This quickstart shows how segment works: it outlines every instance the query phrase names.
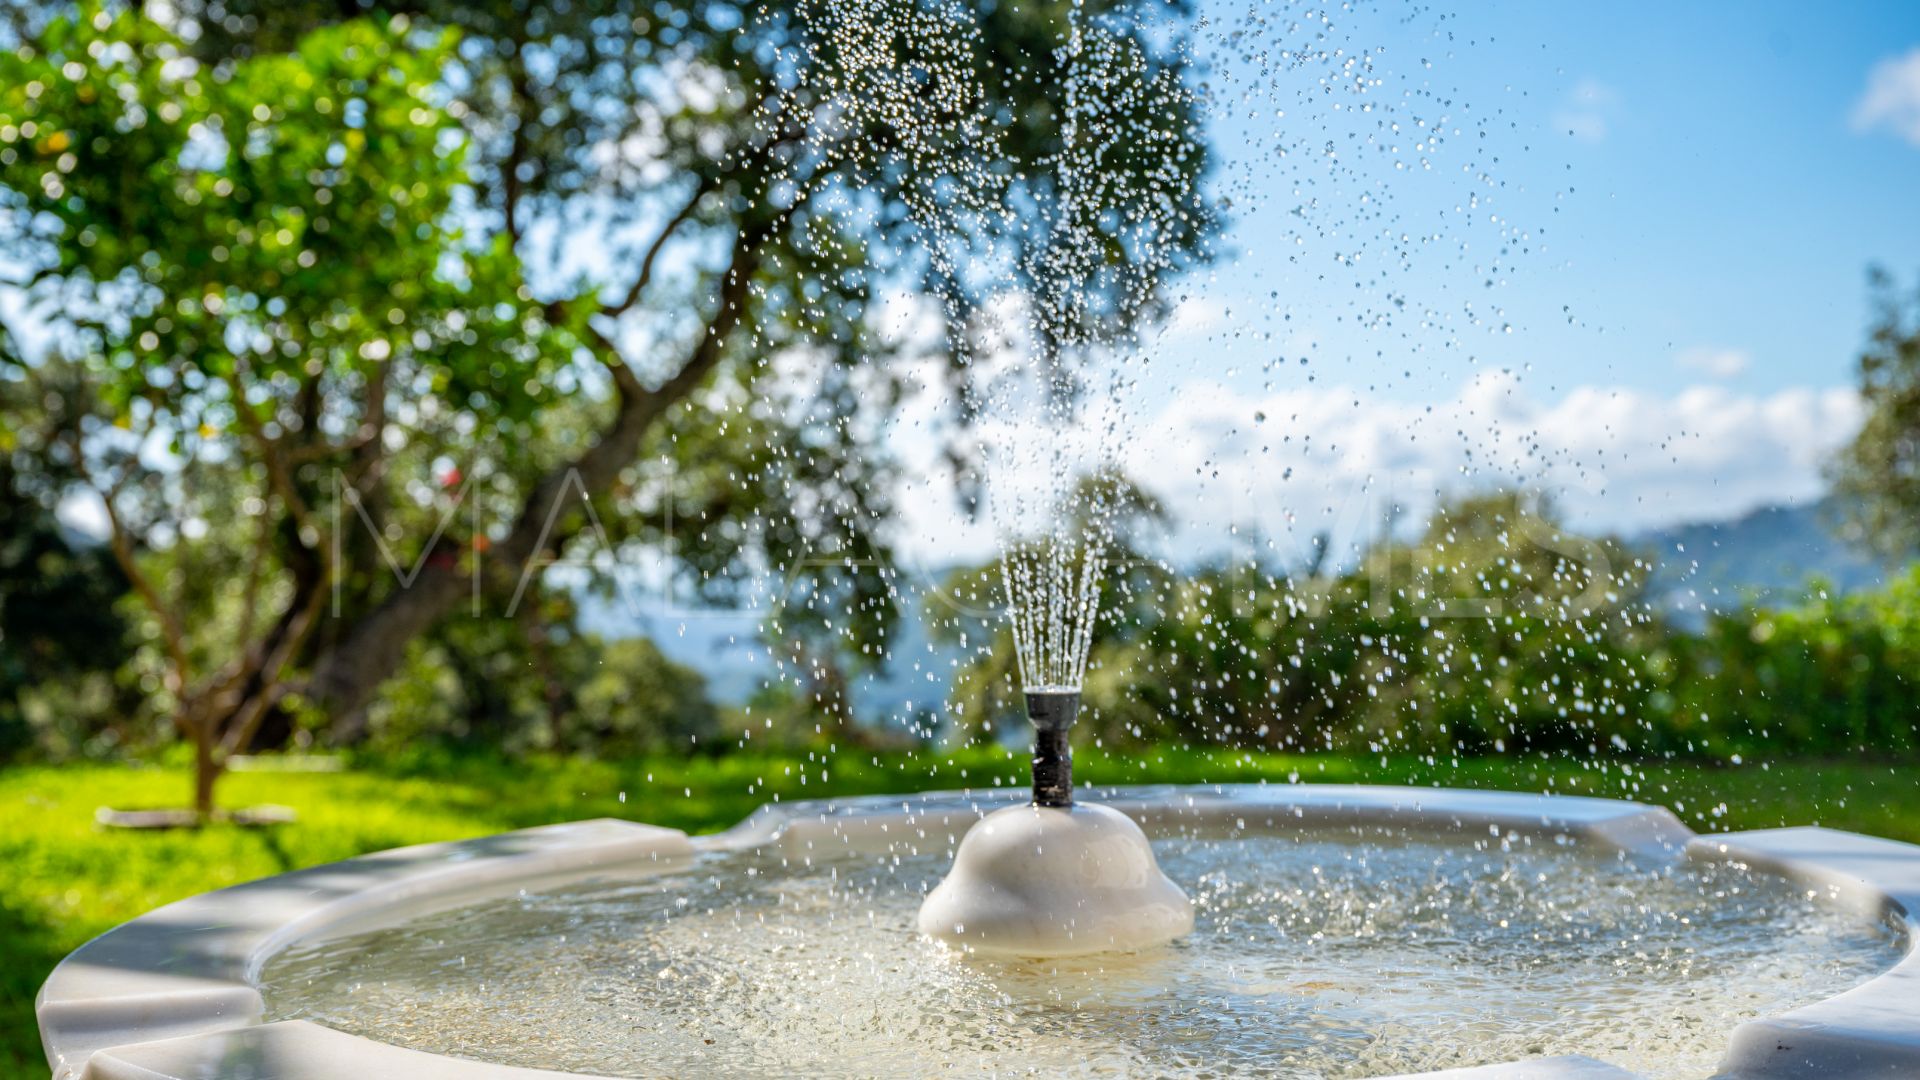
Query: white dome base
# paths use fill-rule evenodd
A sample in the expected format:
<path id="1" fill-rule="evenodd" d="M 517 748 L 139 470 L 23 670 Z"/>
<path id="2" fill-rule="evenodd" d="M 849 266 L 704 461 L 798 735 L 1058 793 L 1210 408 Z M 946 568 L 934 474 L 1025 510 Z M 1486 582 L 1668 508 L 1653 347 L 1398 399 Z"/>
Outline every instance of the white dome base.
<path id="1" fill-rule="evenodd" d="M 1024 805 L 1001 808 L 974 824 L 959 843 L 952 871 L 925 899 L 917 918 L 920 933 L 971 951 L 988 954 L 1046 957 L 1138 950 L 1163 944 L 1192 931 L 1194 917 L 1191 903 L 1179 887 L 1162 873 L 1143 830 L 1124 813 L 1101 804 L 1077 803 L 1065 808 Z"/>

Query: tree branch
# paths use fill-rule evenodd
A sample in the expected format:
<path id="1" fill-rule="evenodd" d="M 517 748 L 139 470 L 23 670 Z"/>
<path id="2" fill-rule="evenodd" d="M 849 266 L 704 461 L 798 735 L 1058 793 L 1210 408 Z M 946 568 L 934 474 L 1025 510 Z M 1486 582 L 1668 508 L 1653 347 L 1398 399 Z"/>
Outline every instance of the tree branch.
<path id="1" fill-rule="evenodd" d="M 603 307 L 600 313 L 611 318 L 616 318 L 631 309 L 639 300 L 651 281 L 656 259 L 676 230 L 695 213 L 705 196 L 716 186 L 711 178 L 703 178 L 696 186 L 690 197 L 663 226 L 644 254 L 635 280 L 624 296 L 618 302 Z"/>
<path id="2" fill-rule="evenodd" d="M 523 190 L 523 182 L 519 175 L 519 167 L 526 162 L 528 120 L 523 108 L 531 99 L 524 62 L 524 33 L 521 33 L 522 47 L 515 49 L 509 65 L 509 85 L 513 103 L 509 113 L 514 122 L 507 155 L 501 165 L 503 215 L 505 232 L 516 249 L 521 239 L 521 224 L 519 220 L 519 206 Z"/>
<path id="3" fill-rule="evenodd" d="M 261 688 L 240 706 L 221 741 L 223 754 L 232 754 L 251 741 L 266 713 L 286 692 L 282 675 L 317 624 L 327 591 L 323 584 L 311 592 L 286 633 L 260 661 L 255 674 Z"/>
<path id="4" fill-rule="evenodd" d="M 164 649 L 175 671 L 175 695 L 184 694 L 192 669 L 184 633 L 176 614 L 164 600 L 157 588 L 138 564 L 131 535 L 115 504 L 119 485 L 104 489 L 94 482 L 76 445 L 76 470 L 90 489 L 101 498 L 110 526 L 109 546 L 120 569 L 160 624 Z"/>
<path id="5" fill-rule="evenodd" d="M 497 550 L 518 575 L 526 562 L 535 556 L 550 508 L 561 498 L 570 479 L 577 476 L 587 492 L 604 490 L 636 456 L 644 433 L 666 410 L 697 387 L 725 355 L 725 343 L 744 315 L 753 278 L 759 266 L 761 244 L 786 221 L 783 215 L 767 223 L 737 232 L 729 265 L 721 279 L 717 305 L 694 348 L 678 370 L 656 388 L 646 389 L 627 368 L 628 382 L 614 375 L 621 388 L 621 405 L 613 425 L 599 441 L 564 468 L 553 470 L 537 485 L 505 542 Z M 563 541 L 550 536 L 545 546 L 551 550 Z"/>
<path id="6" fill-rule="evenodd" d="M 259 445 L 271 486 L 281 497 L 301 535 L 312 531 L 311 510 L 295 484 L 288 460 L 289 452 L 280 439 L 267 434 L 247 403 L 238 368 L 227 374 L 228 383 L 234 398 L 235 412 L 249 435 Z"/>
<path id="7" fill-rule="evenodd" d="M 287 464 L 298 466 L 340 455 L 351 455 L 361 458 L 370 466 L 378 463 L 382 457 L 378 443 L 384 429 L 385 391 L 390 361 L 375 362 L 366 377 L 366 413 L 361 423 L 351 437 L 336 443 L 321 439 L 303 446 L 283 449 Z"/>
<path id="8" fill-rule="evenodd" d="M 562 546 L 573 534 L 573 527 L 552 528 L 553 512 L 576 483 L 589 494 L 605 491 L 636 458 L 645 433 L 670 407 L 693 391 L 725 356 L 727 342 L 746 314 L 764 243 L 786 224 L 784 214 L 737 233 L 728 267 L 719 280 L 717 303 L 702 334 L 677 372 L 655 388 L 647 389 L 623 362 L 614 367 L 620 407 L 612 423 L 592 446 L 573 459 L 549 471 L 528 494 L 506 538 L 492 549 L 495 581 L 517 581 L 539 557 Z M 428 566 L 410 588 L 397 591 L 359 621 L 341 641 L 317 660 L 308 686 L 313 697 L 334 711 L 338 732 L 351 736 L 365 699 L 397 668 L 407 642 L 459 605 L 467 595 L 468 584 L 458 566 Z"/>
<path id="9" fill-rule="evenodd" d="M 241 599 L 240 627 L 237 636 L 237 644 L 244 647 L 253 637 L 260 588 L 265 576 L 267 562 L 272 546 L 272 519 L 263 513 L 258 516 L 256 537 L 250 552 L 247 573 Z"/>

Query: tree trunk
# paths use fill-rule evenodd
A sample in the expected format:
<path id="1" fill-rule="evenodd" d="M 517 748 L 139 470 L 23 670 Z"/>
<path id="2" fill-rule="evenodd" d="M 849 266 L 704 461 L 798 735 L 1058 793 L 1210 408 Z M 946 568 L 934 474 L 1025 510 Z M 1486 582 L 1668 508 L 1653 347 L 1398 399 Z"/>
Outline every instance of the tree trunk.
<path id="1" fill-rule="evenodd" d="M 668 408 L 691 393 L 720 361 L 728 337 L 742 319 L 757 266 L 759 244 L 779 226 L 779 220 L 737 235 L 730 265 L 721 282 L 718 308 L 681 370 L 656 389 L 646 389 L 616 355 L 611 362 L 619 393 L 619 409 L 610 427 L 580 456 L 548 472 L 527 496 L 507 538 L 488 553 L 482 587 L 494 595 L 513 589 L 532 562 L 558 551 L 577 529 L 557 520 L 566 500 L 584 491 L 589 497 L 605 492 L 637 457 L 644 436 Z M 365 731 L 365 708 L 377 688 L 397 670 L 409 642 L 459 606 L 470 594 L 472 570 L 451 562 L 425 564 L 410 587 L 401 588 L 331 638 L 331 644 L 317 657 L 307 686 L 308 696 L 329 712 L 334 743 L 355 742 Z"/>
<path id="2" fill-rule="evenodd" d="M 211 823 L 214 811 L 214 788 L 221 771 L 220 764 L 215 756 L 214 739 L 214 727 L 208 723 L 203 722 L 194 724 L 195 763 L 193 808 L 197 817 L 202 824 Z"/>

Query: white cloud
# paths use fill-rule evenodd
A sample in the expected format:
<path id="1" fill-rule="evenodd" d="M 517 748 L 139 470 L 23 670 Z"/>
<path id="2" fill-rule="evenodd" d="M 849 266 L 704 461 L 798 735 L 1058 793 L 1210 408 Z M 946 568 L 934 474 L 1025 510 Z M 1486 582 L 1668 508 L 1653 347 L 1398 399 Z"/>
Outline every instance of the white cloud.
<path id="1" fill-rule="evenodd" d="M 1680 351 L 1675 358 L 1676 364 L 1682 368 L 1718 379 L 1732 379 L 1742 374 L 1751 367 L 1752 357 L 1750 353 L 1742 349 L 1710 346 L 1697 346 Z"/>
<path id="2" fill-rule="evenodd" d="M 1154 427 L 1157 438 L 1137 444 L 1128 467 L 1185 515 L 1197 545 L 1235 525 L 1255 525 L 1267 536 L 1291 535 L 1295 547 L 1319 531 L 1332 531 L 1336 544 L 1365 542 L 1391 507 L 1417 522 L 1438 497 L 1465 489 L 1510 485 L 1552 496 L 1578 525 L 1623 533 L 1675 522 L 1727 518 L 1757 506 L 1805 500 L 1824 491 L 1820 464 L 1858 428 L 1861 406 L 1852 390 L 1790 389 L 1766 396 L 1737 394 L 1717 384 L 1691 387 L 1672 397 L 1621 388 L 1582 386 L 1553 401 L 1541 401 L 1510 373 L 1486 373 L 1466 383 L 1452 399 L 1428 404 L 1376 401 L 1350 389 L 1303 389 L 1251 400 L 1202 384 L 1178 394 Z"/>
<path id="3" fill-rule="evenodd" d="M 1563 130 L 1580 141 L 1595 143 L 1603 141 L 1609 133 L 1612 122 L 1620 111 L 1621 97 L 1618 91 L 1610 86 L 1592 78 L 1586 78 L 1577 83 L 1553 115 L 1552 122 L 1556 129 Z"/>
<path id="4" fill-rule="evenodd" d="M 1190 297 L 1177 302 L 1161 332 L 1166 338 L 1182 338 L 1203 337 L 1221 325 L 1227 317 L 1228 313 L 1225 304 L 1215 299 L 1202 297 Z"/>
<path id="5" fill-rule="evenodd" d="M 1854 107 L 1851 120 L 1854 128 L 1859 131 L 1885 130 L 1916 146 L 1920 146 L 1920 45 L 1902 55 L 1878 61 L 1870 71 L 1865 91 Z"/>
<path id="6" fill-rule="evenodd" d="M 1461 385 L 1451 397 L 1429 403 L 1384 400 L 1353 388 L 1312 386 L 1255 396 L 1204 381 L 1187 384 L 1144 418 L 1120 444 L 1121 464 L 1165 503 L 1177 525 L 1170 547 L 1189 554 L 1245 546 L 1254 536 L 1284 559 L 1298 559 L 1316 534 L 1329 533 L 1337 556 L 1368 544 L 1389 512 L 1410 523 L 1422 521 L 1436 499 L 1467 490 L 1510 486 L 1550 496 L 1578 527 L 1628 534 L 1673 523 L 1726 519 L 1755 508 L 1814 499 L 1825 491 L 1821 465 L 1859 426 L 1862 406 L 1852 389 L 1793 388 L 1769 394 L 1742 394 L 1720 384 L 1698 384 L 1671 396 L 1620 387 L 1584 386 L 1545 401 L 1512 373 L 1485 373 Z M 933 564 L 992 552 L 991 530 L 953 515 L 950 478 L 920 471 L 934 465 L 923 444 L 906 471 L 917 482 L 900 500 L 908 525 L 907 545 Z"/>

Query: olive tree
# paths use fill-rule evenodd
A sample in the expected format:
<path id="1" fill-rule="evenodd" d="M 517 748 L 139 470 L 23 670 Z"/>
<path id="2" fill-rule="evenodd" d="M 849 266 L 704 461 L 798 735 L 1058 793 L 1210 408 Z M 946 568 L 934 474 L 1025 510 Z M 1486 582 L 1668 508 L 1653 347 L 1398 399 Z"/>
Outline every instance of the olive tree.
<path id="1" fill-rule="evenodd" d="M 697 2 L 397 3 L 383 22 L 352 18 L 332 3 L 185 0 L 157 19 L 110 5 L 9 11 L 18 44 L 0 73 L 0 250 L 62 354 L 86 369 L 81 433 L 63 448 L 103 499 L 121 562 L 147 606 L 181 727 L 201 746 L 204 808 L 221 754 L 243 746 L 265 711 L 307 702 L 341 741 L 356 737 L 370 696 L 401 665 L 409 642 L 457 610 L 515 604 L 546 565 L 604 541 L 669 550 L 684 581 L 718 599 L 743 591 L 742 567 L 788 574 L 828 558 L 853 569 L 816 580 L 814 618 L 871 642 L 890 611 L 886 524 L 895 480 L 878 424 L 919 370 L 937 370 L 960 422 L 973 400 L 963 332 L 933 340 L 878 333 L 880 307 L 896 297 L 940 308 L 964 332 L 991 293 L 980 267 L 1011 266 L 1026 279 L 1069 262 L 1085 283 L 1073 343 L 1125 330 L 1156 308 L 1162 280 L 1205 251 L 1204 152 L 1180 39 L 1184 7 L 1126 0 L 1000 5 Z M 1076 192 L 1060 180 L 1067 134 L 1096 114 L 1111 133 Z M 1101 30 L 1100 49 L 1068 50 L 1070 10 Z M 175 597 L 208 588 L 220 618 L 189 617 Z M 1067 85 L 1100 87 L 1099 100 L 1067 110 Z M 14 355 L 14 377 L 35 379 L 39 360 Z"/>
<path id="2" fill-rule="evenodd" d="M 500 253 L 464 245 L 454 228 L 453 200 L 466 175 L 464 137 L 434 89 L 453 39 L 418 40 L 404 28 L 357 21 L 311 34 L 297 51 L 217 67 L 199 63 L 169 30 L 133 12 L 91 7 L 51 23 L 0 61 L 0 160 L 9 256 L 53 356 L 30 356 L 9 336 L 7 375 L 30 386 L 34 413 L 11 418 L 34 450 L 76 475 L 106 519 L 110 548 L 147 618 L 165 709 L 196 749 L 196 807 L 206 813 L 221 766 L 289 690 L 289 679 L 323 618 L 337 576 L 322 514 L 319 470 L 353 489 L 380 485 L 386 410 L 395 382 L 427 379 L 501 397 L 493 412 L 526 415 L 554 334 L 496 279 Z M 496 384 L 490 370 L 508 356 L 528 375 Z M 370 408 L 344 411 L 334 403 L 350 395 Z"/>

